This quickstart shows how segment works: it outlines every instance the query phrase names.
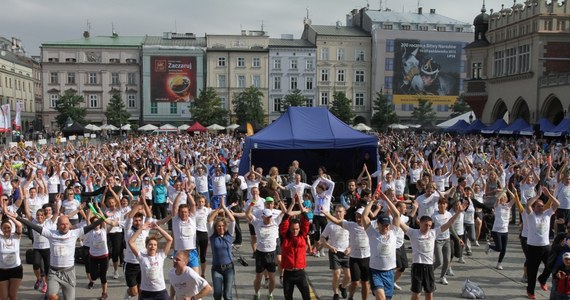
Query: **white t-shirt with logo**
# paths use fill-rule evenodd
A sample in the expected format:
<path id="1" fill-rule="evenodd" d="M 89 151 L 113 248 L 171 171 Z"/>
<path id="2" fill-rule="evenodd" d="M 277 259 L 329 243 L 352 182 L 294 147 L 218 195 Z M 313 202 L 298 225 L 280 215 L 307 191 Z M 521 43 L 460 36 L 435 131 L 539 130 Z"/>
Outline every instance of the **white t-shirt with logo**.
<path id="1" fill-rule="evenodd" d="M 40 234 L 34 230 L 33 231 L 33 243 L 32 245 L 33 249 L 46 249 L 50 248 L 50 244 L 48 239 Z M 36 219 L 35 218 L 32 222 L 44 228 L 44 230 L 55 229 L 56 227 L 54 223 L 53 223 L 51 219 L 45 219 L 44 223 L 40 224 L 38 223 Z"/>
<path id="2" fill-rule="evenodd" d="M 21 265 L 20 254 L 20 240 L 19 236 L 14 233 L 13 232 L 7 240 L 4 235 L 1 233 L 0 242 L 0 269 L 9 269 L 17 267 Z"/>
<path id="3" fill-rule="evenodd" d="M 368 236 L 365 231 L 363 227 L 359 225 L 355 222 L 343 220 L 342 225 L 343 228 L 349 231 L 349 238 L 351 249 L 349 256 L 353 258 L 363 258 L 370 257 L 370 245 Z"/>
<path id="4" fill-rule="evenodd" d="M 188 250 L 196 248 L 196 216 L 191 214 L 186 221 L 182 221 L 178 216 L 172 217 L 172 230 L 174 241 L 175 248 L 174 249 L 178 251 L 183 250 Z"/>
<path id="5" fill-rule="evenodd" d="M 546 246 L 550 244 L 549 241 L 550 217 L 554 214 L 553 210 L 549 208 L 539 215 L 536 215 L 534 211 L 533 211 L 527 216 L 528 232 L 527 244 L 533 246 Z"/>
<path id="6" fill-rule="evenodd" d="M 76 240 L 85 234 L 83 228 L 70 230 L 66 233 L 62 234 L 56 229 L 49 230 L 45 227 L 42 231 L 42 236 L 46 237 L 50 242 L 51 247 L 50 256 L 50 265 L 59 268 L 68 268 L 74 266 L 75 262 L 74 259 Z"/>
<path id="7" fill-rule="evenodd" d="M 507 233 L 509 224 L 511 207 L 510 205 L 506 205 L 502 204 L 499 203 L 495 208 L 495 219 L 493 225 L 492 231 L 494 231 L 500 233 Z"/>
<path id="8" fill-rule="evenodd" d="M 438 228 L 445 224 L 449 221 L 453 215 L 448 211 L 446 211 L 442 214 L 438 213 L 440 212 L 435 212 L 431 217 L 433 221 L 433 228 Z M 440 232 L 436 237 L 437 240 L 445 240 L 450 238 L 450 234 L 449 230 L 444 231 L 446 232 Z"/>
<path id="9" fill-rule="evenodd" d="M 141 270 L 141 282 L 140 287 L 142 291 L 148 291 L 153 292 L 165 290 L 166 288 L 163 269 L 164 263 L 166 256 L 163 251 L 159 251 L 153 256 L 149 256 L 146 249 L 142 248 L 143 249 L 139 249 L 139 255 L 137 258 L 139 262 Z"/>
<path id="10" fill-rule="evenodd" d="M 398 228 L 392 225 L 390 225 L 387 235 L 382 235 L 379 231 L 375 222 L 372 222 L 365 231 L 369 238 L 371 253 L 369 266 L 372 269 L 383 271 L 391 270 L 396 268 L 396 254 L 398 235 Z"/>
<path id="11" fill-rule="evenodd" d="M 283 215 L 280 215 L 276 217 L 272 217 L 270 224 L 267 225 L 263 223 L 263 219 L 257 219 L 254 214 L 251 223 L 254 227 L 256 233 L 257 239 L 257 247 L 256 249 L 262 252 L 271 252 L 276 250 L 277 244 L 277 240 L 279 233 L 279 225 L 281 222 Z"/>
<path id="12" fill-rule="evenodd" d="M 106 230 L 100 229 L 95 229 L 86 234 L 86 237 L 89 241 L 89 254 L 94 257 L 100 257 L 108 254 L 107 239 L 107 234 Z"/>
<path id="13" fill-rule="evenodd" d="M 415 202 L 418 203 L 418 211 L 417 209 L 418 218 L 420 218 L 424 216 L 429 216 L 431 217 L 436 210 L 438 199 L 439 201 L 439 196 L 437 193 L 433 193 L 429 196 L 425 196 L 427 195 L 423 194 L 419 196 L 415 199 Z"/>
<path id="14" fill-rule="evenodd" d="M 176 274 L 176 268 L 171 268 L 168 273 L 169 281 L 172 287 L 174 288 L 176 297 L 175 300 L 183 300 L 185 297 L 190 298 L 196 295 L 203 289 L 208 286 L 208 282 L 204 279 L 196 272 L 190 267 L 186 266 L 182 273 L 180 275 Z M 196 298 L 196 300 L 203 299 L 201 298 Z"/>
<path id="15" fill-rule="evenodd" d="M 132 264 L 139 264 L 139 262 L 134 255 L 128 242 L 132 236 L 136 231 L 132 227 L 132 218 L 128 218 L 125 222 L 125 234 L 124 236 L 126 244 L 125 255 L 125 262 Z M 142 230 L 141 232 L 135 241 L 136 246 L 138 251 L 145 249 L 145 245 L 146 239 L 149 234 L 149 230 Z M 143 222 L 151 221 L 152 223 L 153 218 L 144 218 Z"/>
<path id="16" fill-rule="evenodd" d="M 208 217 L 212 210 L 211 208 L 207 207 L 204 207 L 200 208 L 196 208 L 195 214 L 196 218 L 196 230 L 202 232 L 207 232 L 207 222 Z"/>
<path id="17" fill-rule="evenodd" d="M 431 229 L 429 230 L 423 235 L 419 229 L 414 229 L 410 228 L 406 233 L 409 237 L 412 248 L 413 263 L 426 264 L 433 264 L 433 258 L 436 236 L 441 232 L 441 228 Z"/>
<path id="18" fill-rule="evenodd" d="M 340 226 L 331 222 L 329 222 L 321 234 L 322 237 L 328 238 L 328 242 L 332 247 L 336 248 L 338 252 L 344 252 L 349 246 L 349 231 Z"/>

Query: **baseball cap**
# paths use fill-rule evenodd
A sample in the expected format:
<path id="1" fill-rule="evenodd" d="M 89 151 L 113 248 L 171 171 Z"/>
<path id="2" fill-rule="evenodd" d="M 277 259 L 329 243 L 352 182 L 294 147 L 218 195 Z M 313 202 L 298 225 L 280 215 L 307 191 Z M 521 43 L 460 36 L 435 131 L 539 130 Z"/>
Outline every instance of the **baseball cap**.
<path id="1" fill-rule="evenodd" d="M 566 258 L 570 259 L 570 252 L 566 252 L 565 254 L 564 252 L 563 258 L 566 259 L 568 259 Z"/>
<path id="2" fill-rule="evenodd" d="M 161 180 L 164 178 L 160 175 L 159 175 L 154 178 L 157 180 Z"/>
<path id="3" fill-rule="evenodd" d="M 82 187 L 80 183 L 76 183 L 72 186 L 75 187 Z"/>
<path id="4" fill-rule="evenodd" d="M 265 202 L 274 202 L 274 199 L 271 197 L 266 197 L 265 200 Z"/>
<path id="5" fill-rule="evenodd" d="M 364 211 L 364 208 L 362 207 L 356 210 L 356 214 L 358 214 L 362 215 Z"/>
<path id="6" fill-rule="evenodd" d="M 386 215 L 378 215 L 377 220 L 378 223 L 384 225 L 390 224 L 391 222 L 390 218 Z"/>
<path id="7" fill-rule="evenodd" d="M 273 215 L 271 210 L 269 209 L 264 209 L 262 213 L 262 216 L 265 217 L 271 217 Z"/>
<path id="8" fill-rule="evenodd" d="M 145 176 L 144 179 L 146 181 L 150 180 L 151 179 L 147 176 Z"/>

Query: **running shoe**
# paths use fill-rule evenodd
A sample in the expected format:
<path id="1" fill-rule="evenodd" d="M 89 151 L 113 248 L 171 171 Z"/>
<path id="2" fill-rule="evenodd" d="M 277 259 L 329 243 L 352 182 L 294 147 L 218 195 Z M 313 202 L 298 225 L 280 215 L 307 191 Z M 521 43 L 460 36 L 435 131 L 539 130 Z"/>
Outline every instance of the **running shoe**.
<path id="1" fill-rule="evenodd" d="M 34 289 L 37 290 L 39 289 L 41 282 L 41 280 L 40 279 L 36 280 L 36 281 L 34 285 Z"/>
<path id="2" fill-rule="evenodd" d="M 402 290 L 402 288 L 396 283 L 394 283 L 394 289 L 398 290 Z"/>
<path id="3" fill-rule="evenodd" d="M 499 263 L 497 263 L 496 269 L 499 270 L 503 270 L 503 266 Z"/>
<path id="4" fill-rule="evenodd" d="M 548 287 L 546 283 L 542 284 L 544 283 L 541 283 L 540 286 L 543 291 L 548 291 Z"/>
<path id="5" fill-rule="evenodd" d="M 88 286 L 86 287 L 89 289 L 93 289 L 94 283 L 95 282 L 89 282 Z"/>
<path id="6" fill-rule="evenodd" d="M 344 288 L 343 289 L 342 284 L 339 284 L 339 288 L 338 286 L 340 292 L 343 299 L 346 299 L 347 297 L 347 291 L 346 287 Z"/>
<path id="7" fill-rule="evenodd" d="M 102 293 L 101 298 L 100 296 L 100 300 L 106 300 L 108 297 L 107 293 Z"/>
<path id="8" fill-rule="evenodd" d="M 490 246 L 490 244 L 488 243 L 485 250 L 485 254 L 487 254 L 488 255 L 491 249 Z"/>
<path id="9" fill-rule="evenodd" d="M 114 271 L 113 276 L 114 279 L 118 279 L 119 277 L 118 271 Z"/>
<path id="10" fill-rule="evenodd" d="M 441 277 L 440 279 L 440 283 L 444 285 L 448 285 L 448 281 L 447 281 L 446 277 Z"/>
<path id="11" fill-rule="evenodd" d="M 45 294 L 47 293 L 47 283 L 44 283 L 41 290 L 42 293 Z"/>
<path id="12" fill-rule="evenodd" d="M 536 298 L 535 294 L 534 294 L 527 292 L 527 295 L 528 299 L 536 299 Z"/>

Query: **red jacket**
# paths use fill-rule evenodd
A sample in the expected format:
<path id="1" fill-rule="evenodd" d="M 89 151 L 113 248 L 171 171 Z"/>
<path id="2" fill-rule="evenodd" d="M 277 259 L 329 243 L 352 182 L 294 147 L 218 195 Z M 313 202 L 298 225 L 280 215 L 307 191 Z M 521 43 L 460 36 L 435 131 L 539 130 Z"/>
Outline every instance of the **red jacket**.
<path id="1" fill-rule="evenodd" d="M 288 215 L 285 216 L 279 227 L 281 242 L 281 250 L 282 260 L 281 264 L 283 269 L 304 269 L 306 266 L 306 238 L 309 230 L 310 224 L 306 216 L 302 214 L 300 225 L 300 231 L 298 236 L 292 236 L 289 230 L 290 223 L 290 219 Z"/>

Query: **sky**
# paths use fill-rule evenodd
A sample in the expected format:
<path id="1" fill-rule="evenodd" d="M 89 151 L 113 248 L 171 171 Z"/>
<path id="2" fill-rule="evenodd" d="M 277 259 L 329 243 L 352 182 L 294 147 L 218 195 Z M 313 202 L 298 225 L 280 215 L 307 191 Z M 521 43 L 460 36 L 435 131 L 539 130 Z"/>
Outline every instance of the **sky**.
<path id="1" fill-rule="evenodd" d="M 40 44 L 47 42 L 54 42 L 81 38 L 89 23 L 91 36 L 110 36 L 113 28 L 119 35 L 126 36 L 162 35 L 163 32 L 174 31 L 182 33 L 191 32 L 202 38 L 206 34 L 240 34 L 241 30 L 260 30 L 262 26 L 272 38 L 278 38 L 283 34 L 294 34 L 295 38 L 299 38 L 303 30 L 303 20 L 308 13 L 313 25 L 334 25 L 338 21 L 346 25 L 346 15 L 353 9 L 358 9 L 369 5 L 370 9 L 376 10 L 380 8 L 406 12 L 417 11 L 418 3 L 426 13 L 431 9 L 436 9 L 436 13 L 472 24 L 474 18 L 480 10 L 484 0 L 302 0 L 105 0 L 0 0 L 0 35 L 6 38 L 17 37 L 22 41 L 28 55 L 40 55 Z M 512 0 L 486 0 L 487 14 L 490 9 L 500 10 L 502 2 L 507 6 L 512 6 Z"/>

